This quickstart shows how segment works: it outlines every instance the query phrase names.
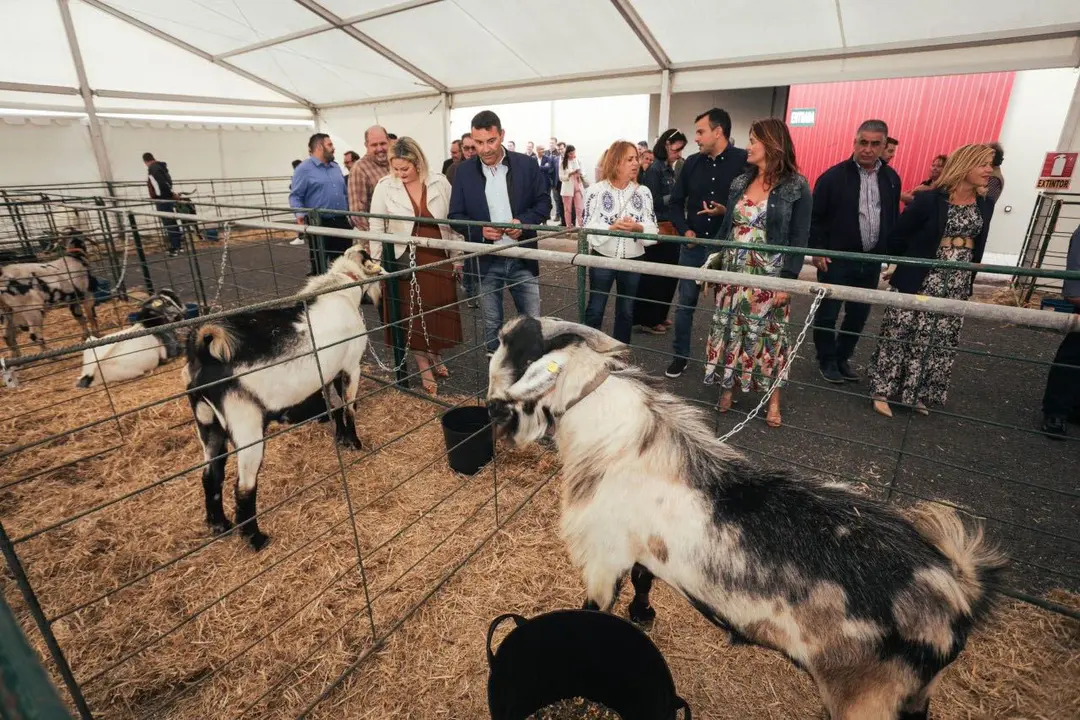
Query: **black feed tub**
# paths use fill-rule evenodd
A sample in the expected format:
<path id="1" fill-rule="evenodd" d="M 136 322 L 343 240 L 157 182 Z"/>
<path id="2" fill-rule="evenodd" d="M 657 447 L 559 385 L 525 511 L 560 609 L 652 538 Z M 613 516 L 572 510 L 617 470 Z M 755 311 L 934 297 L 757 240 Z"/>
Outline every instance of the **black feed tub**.
<path id="1" fill-rule="evenodd" d="M 516 614 L 501 615 L 490 624 L 487 640 L 489 668 L 488 701 L 492 720 L 522 720 L 538 710 L 561 700 L 581 697 L 603 705 L 620 715 L 623 720 L 675 720 L 681 708 L 686 720 L 691 720 L 690 707 L 678 696 L 665 659 L 647 635 L 632 624 L 612 614 L 586 610 L 561 610 L 540 615 L 528 620 Z M 507 619 L 513 619 L 516 625 L 493 653 L 491 645 L 496 628 Z"/>
<path id="2" fill-rule="evenodd" d="M 469 475 L 474 475 L 491 460 L 494 454 L 494 437 L 490 418 L 486 408 L 482 406 L 464 406 L 448 410 L 441 418 L 441 423 L 448 455 L 448 464 L 454 471 Z"/>

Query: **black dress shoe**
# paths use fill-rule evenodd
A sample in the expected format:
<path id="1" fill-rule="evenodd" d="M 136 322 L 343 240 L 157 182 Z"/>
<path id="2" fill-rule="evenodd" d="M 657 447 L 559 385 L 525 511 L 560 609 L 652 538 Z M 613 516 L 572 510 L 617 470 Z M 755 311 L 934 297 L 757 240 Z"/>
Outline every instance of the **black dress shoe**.
<path id="1" fill-rule="evenodd" d="M 852 382 L 859 382 L 860 377 L 850 365 L 848 360 L 839 360 L 837 363 L 837 368 L 839 373 L 843 378 L 844 380 Z"/>
<path id="2" fill-rule="evenodd" d="M 840 373 L 837 363 L 831 361 L 820 365 L 820 372 L 822 377 L 827 381 L 834 384 L 845 384 L 845 377 Z"/>
<path id="3" fill-rule="evenodd" d="M 1053 415 L 1046 415 L 1044 419 L 1041 430 L 1049 437 L 1056 440 L 1060 440 L 1067 435 L 1066 423 L 1065 418 Z"/>

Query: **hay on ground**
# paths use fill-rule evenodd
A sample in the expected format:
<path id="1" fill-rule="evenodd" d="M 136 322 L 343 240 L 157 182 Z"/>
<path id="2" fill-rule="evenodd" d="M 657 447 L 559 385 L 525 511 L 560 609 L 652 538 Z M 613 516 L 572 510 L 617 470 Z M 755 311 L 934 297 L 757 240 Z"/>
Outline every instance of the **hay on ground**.
<path id="1" fill-rule="evenodd" d="M 558 464 L 550 449 L 507 452 L 474 477 L 457 476 L 446 465 L 438 406 L 371 381 L 362 384 L 358 424 L 365 451 L 337 451 L 327 424 L 297 426 L 269 440 L 259 484 L 260 525 L 273 542 L 258 554 L 232 534 L 213 541 L 205 525 L 199 468 L 201 453 L 185 398 L 160 401 L 182 390 L 178 361 L 106 392 L 75 390 L 76 358 L 22 371 L 23 387 L 5 391 L 0 423 L 1 453 L 31 442 L 41 443 L 0 459 L 0 520 L 15 539 L 49 529 L 17 546 L 30 580 L 48 617 L 62 616 L 53 629 L 94 712 L 103 717 L 205 718 L 215 717 L 293 718 L 355 662 L 358 669 L 312 711 L 317 718 L 478 718 L 486 716 L 485 632 L 491 619 L 505 611 L 529 615 L 581 605 L 583 588 L 558 537 Z M 1080 715 L 1080 625 L 1026 605 L 1009 602 L 944 675 L 934 704 L 937 717 L 1075 717 Z M 659 583 L 653 600 L 660 616 L 650 634 L 669 662 L 679 691 L 699 717 L 820 717 L 821 705 L 811 681 L 776 653 L 732 645 L 679 597 Z M 40 653 L 45 647 L 9 573 L 2 574 L 0 588 Z M 471 554 L 473 558 L 430 599 L 431 591 Z M 1055 601 L 1080 608 L 1080 597 L 1058 594 Z M 235 459 L 228 460 L 226 496 L 235 475 Z M 388 641 L 373 651 L 373 634 Z M 83 512 L 85 517 L 47 529 Z M 625 612 L 626 590 L 617 612 Z"/>

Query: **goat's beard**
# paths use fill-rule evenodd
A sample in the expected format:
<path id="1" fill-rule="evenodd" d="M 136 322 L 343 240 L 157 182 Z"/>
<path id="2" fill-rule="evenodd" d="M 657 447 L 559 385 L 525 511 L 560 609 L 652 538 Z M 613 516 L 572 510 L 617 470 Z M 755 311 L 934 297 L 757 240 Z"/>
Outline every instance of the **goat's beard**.
<path id="1" fill-rule="evenodd" d="M 523 448 L 538 442 L 548 434 L 549 425 L 546 419 L 541 415 L 541 411 L 538 407 L 531 416 L 518 409 L 516 421 L 502 425 L 496 425 L 496 437 L 502 440 L 512 447 L 517 448 Z"/>

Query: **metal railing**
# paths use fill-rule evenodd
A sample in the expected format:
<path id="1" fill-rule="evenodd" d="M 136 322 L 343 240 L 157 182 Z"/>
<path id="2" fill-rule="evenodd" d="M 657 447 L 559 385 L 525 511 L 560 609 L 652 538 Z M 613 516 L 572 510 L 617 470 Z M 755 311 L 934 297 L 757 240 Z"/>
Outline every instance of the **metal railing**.
<path id="1" fill-rule="evenodd" d="M 243 687 L 242 699 L 226 713 L 240 718 L 273 702 L 302 717 L 319 705 L 479 553 L 558 473 L 547 446 L 522 465 L 500 451 L 476 477 L 450 476 L 442 466 L 452 447 L 420 457 L 404 448 L 433 433 L 433 425 L 447 409 L 482 402 L 487 381 L 482 314 L 470 305 L 493 301 L 480 289 L 449 304 L 416 310 L 401 296 L 390 297 L 387 317 L 368 311 L 367 327 L 356 334 L 399 369 L 391 374 L 368 366 L 356 409 L 384 402 L 414 410 L 382 439 L 354 455 L 325 446 L 326 464 L 264 502 L 255 516 L 264 524 L 296 511 L 305 519 L 268 561 L 225 552 L 235 532 L 194 538 L 163 501 L 192 503 L 194 476 L 218 458 L 202 458 L 163 470 L 147 463 L 145 442 L 166 446 L 193 430 L 186 389 L 157 387 L 158 373 L 75 395 L 69 390 L 77 356 L 115 340 L 82 341 L 60 320 L 47 328 L 51 349 L 4 360 L 24 388 L 53 388 L 28 408 L 12 393 L 2 421 L 24 432 L 0 451 L 1 493 L 12 505 L 0 512 L 0 542 L 18 599 L 16 613 L 81 717 L 118 712 L 122 688 L 133 684 L 144 699 L 122 712 L 147 718 L 198 705 L 200 694 L 225 685 Z M 539 260 L 543 314 L 584 317 L 590 267 L 781 290 L 800 298 L 790 320 L 794 332 L 812 295 L 966 317 L 974 340 L 957 347 L 963 388 L 972 396 L 1006 397 L 1000 377 L 1033 382 L 1059 332 L 1078 329 L 1076 315 L 669 265 L 590 256 L 585 235 L 578 230 L 572 251 L 492 246 L 307 226 L 312 249 L 287 244 L 298 230 L 289 207 L 227 203 L 196 216 L 148 210 L 145 201 L 71 195 L 18 201 L 20 211 L 40 204 L 55 214 L 94 203 L 92 271 L 118 280 L 125 246 L 134 271 L 121 282 L 132 293 L 171 287 L 199 307 L 199 315 L 165 327 L 174 332 L 256 310 L 307 305 L 318 296 L 300 291 L 314 259 L 325 264 L 325 236 L 383 243 L 383 258 L 393 258 L 392 242 L 456 251 L 467 261 L 487 254 Z M 1032 422 L 998 412 L 995 401 L 932 410 L 925 420 L 910 412 L 886 426 L 851 415 L 852 404 L 869 399 L 852 384 L 836 388 L 815 382 L 805 350 L 783 392 L 791 412 L 780 431 L 753 422 L 731 440 L 733 446 L 770 464 L 787 465 L 861 484 L 882 500 L 945 502 L 986 521 L 990 535 L 1007 545 L 1018 567 L 1011 596 L 1076 619 L 1077 612 L 1044 596 L 1049 588 L 1080 591 L 1075 510 L 1080 492 L 1062 471 L 1080 457 L 1076 438 L 1052 446 Z M 420 372 L 407 367 L 408 325 L 449 309 L 461 314 L 464 341 L 443 354 L 452 378 L 439 384 L 451 394 L 431 397 L 411 389 Z M 136 559 L 130 535 L 109 541 L 113 517 L 187 538 L 172 554 L 156 553 L 122 572 L 79 582 L 79 563 L 57 564 L 58 550 Z M 127 478 L 117 487 L 71 488 L 71 505 L 38 514 L 18 512 L 36 492 L 65 475 L 104 468 L 109 462 L 144 476 Z M 185 656 L 187 678 L 160 692 L 130 670 L 180 643 L 205 642 L 234 643 L 213 654 L 212 668 Z M 187 237 L 182 256 L 167 257 L 162 217 L 202 223 L 229 214 L 216 241 Z M 351 643 L 357 651 L 318 687 L 301 695 L 291 690 L 332 641 Z M 320 641 L 301 648 L 274 644 L 274 639 L 331 598 L 341 609 L 317 627 Z M 207 619 L 256 607 L 269 621 L 238 642 Z M 631 345 L 635 361 L 654 372 L 676 356 L 662 345 L 666 335 L 640 336 Z M 329 573 L 278 593 L 277 574 L 310 564 L 331 557 Z M 269 430 L 262 442 L 278 448 L 330 416 L 329 406 L 318 418 Z M 683 380 L 672 385 L 690 403 L 715 410 L 717 389 Z M 450 258 L 415 268 L 388 264 L 389 282 L 450 264 Z M 107 619 L 135 622 L 132 611 L 151 614 L 154 626 L 122 633 Z M 745 418 L 746 408 L 714 415 L 718 437 Z M 920 260 L 911 263 L 937 269 L 998 272 L 1001 268 Z M 185 584 L 182 578 L 206 568 L 229 575 L 222 582 Z M 181 607 L 163 613 L 154 586 L 171 586 Z M 1026 278 L 1077 277 L 1062 271 L 1024 267 L 1014 272 Z M 252 679 L 245 659 L 264 652 L 263 679 Z M 393 600 L 407 582 L 418 584 L 403 606 Z M 363 469 L 378 465 L 389 477 L 373 480 Z M 144 432 L 152 417 L 164 417 L 165 427 Z M 666 242 L 687 242 L 677 238 L 619 233 Z M 123 306 L 116 308 L 116 326 L 127 325 Z M 697 240 L 722 251 L 733 243 Z M 698 311 L 695 338 L 709 317 Z M 703 360 L 695 351 L 689 363 L 694 372 Z M 389 503 L 407 509 L 399 516 L 388 512 Z M 121 306 L 113 292 L 101 304 Z M 438 491 L 422 492 L 438 476 Z M 538 227 L 556 238 L 561 228 Z M 104 658 L 88 651 L 105 646 Z M 314 502 L 322 512 L 304 512 Z"/>

